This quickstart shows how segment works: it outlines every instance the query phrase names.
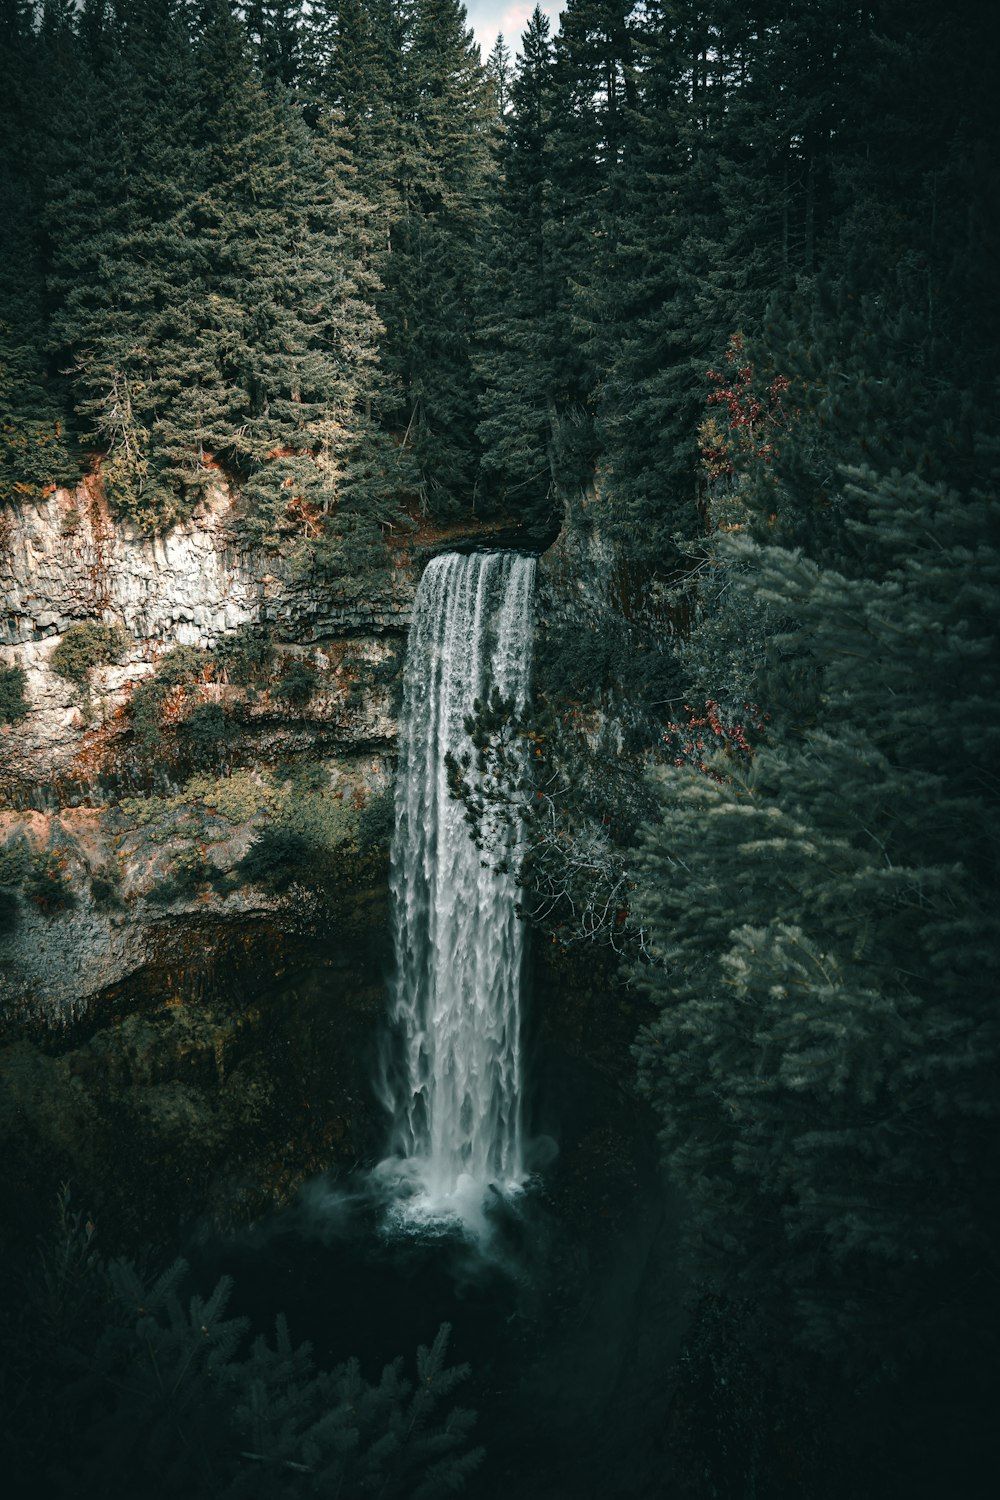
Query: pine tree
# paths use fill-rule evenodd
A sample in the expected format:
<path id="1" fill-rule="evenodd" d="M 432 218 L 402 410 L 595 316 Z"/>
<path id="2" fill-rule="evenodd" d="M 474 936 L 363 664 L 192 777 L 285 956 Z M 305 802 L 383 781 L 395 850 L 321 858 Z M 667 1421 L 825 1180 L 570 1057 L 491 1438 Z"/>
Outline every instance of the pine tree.
<path id="1" fill-rule="evenodd" d="M 303 34 L 303 0 L 252 0 L 246 8 L 246 24 L 264 79 L 285 89 L 291 89 L 299 80 L 303 62 L 302 54 Z"/>
<path id="2" fill-rule="evenodd" d="M 930 130 L 944 159 L 923 164 L 937 186 L 936 242 L 928 244 L 923 179 L 902 129 L 872 153 L 828 241 L 826 270 L 769 320 L 729 391 L 729 473 L 711 508 L 720 531 L 706 543 L 701 619 L 682 653 L 694 702 L 710 694 L 757 731 L 662 771 L 661 815 L 646 836 L 639 908 L 660 949 L 642 980 L 662 1009 L 637 1046 L 643 1085 L 659 1111 L 668 1161 L 691 1195 L 693 1254 L 716 1286 L 763 1309 L 771 1336 L 796 1339 L 878 1382 L 922 1359 L 947 1383 L 975 1381 L 984 1349 L 977 1330 L 993 1301 L 997 1118 L 988 1083 L 1000 1043 L 990 998 L 996 982 L 997 805 L 986 764 L 1000 731 L 994 691 L 1000 519 L 991 483 L 997 444 L 961 420 L 988 403 L 990 326 L 956 319 L 949 342 L 940 339 L 927 309 L 985 266 L 977 194 L 949 156 L 965 157 L 965 141 Z M 872 263 L 864 243 L 876 227 L 910 247 L 908 254 Z M 971 76 L 964 107 L 985 122 L 988 102 Z M 965 50 L 961 36 L 932 39 L 945 66 Z M 776 373 L 782 377 L 777 409 L 761 399 Z M 890 102 L 900 121 L 917 106 L 901 94 Z M 922 262 L 923 284 L 911 277 L 911 254 Z M 929 40 L 908 38 L 918 58 Z"/>
<path id="3" fill-rule="evenodd" d="M 106 60 L 86 79 L 48 214 L 59 230 L 52 284 L 58 299 L 53 325 L 64 361 L 71 361 L 78 407 L 112 504 L 147 526 L 166 526 L 190 510 L 221 467 L 241 488 L 239 539 L 247 543 L 350 535 L 337 569 L 356 564 L 377 540 L 396 472 L 379 432 L 378 322 L 369 209 L 359 193 L 339 118 L 322 102 L 312 110 L 312 129 L 287 94 L 270 91 L 251 59 L 245 32 L 225 0 L 205 0 L 193 35 L 189 13 L 150 2 L 149 13 L 133 6 L 109 33 Z"/>
<path id="4" fill-rule="evenodd" d="M 214 310 L 204 293 L 202 270 L 208 247 L 193 225 L 198 180 L 193 126 L 197 104 L 197 84 L 186 31 L 176 7 L 143 1 L 113 20 L 98 67 L 83 69 L 69 97 L 58 148 L 59 164 L 47 205 L 47 225 L 52 245 L 53 337 L 61 367 L 71 372 L 83 445 L 102 453 L 102 475 L 113 505 L 144 524 L 167 523 L 194 504 L 205 477 L 199 454 L 216 446 L 221 402 L 206 404 L 205 394 L 215 362 L 202 343 Z M 203 410 L 202 422 L 191 420 L 191 408 Z"/>
<path id="5" fill-rule="evenodd" d="M 501 32 L 497 37 L 486 63 L 486 72 L 493 94 L 493 107 L 496 115 L 502 123 L 510 104 L 511 96 L 511 53 Z"/>
<path id="6" fill-rule="evenodd" d="M 605 284 L 609 252 L 616 230 L 618 188 L 637 101 L 633 40 L 633 0 L 569 0 L 555 43 L 548 204 L 548 233 L 551 265 L 556 287 L 553 405 L 554 459 L 560 482 L 569 491 L 590 485 L 598 449 L 594 428 L 595 394 L 605 358 L 601 333 L 598 289 Z"/>
<path id="7" fill-rule="evenodd" d="M 386 370 L 397 380 L 402 399 L 398 419 L 405 445 L 415 460 L 421 507 L 439 514 L 472 501 L 478 456 L 475 437 L 475 394 L 470 352 L 475 310 L 477 236 L 484 220 L 490 163 L 490 91 L 459 0 L 415 0 L 409 9 L 397 108 L 403 124 L 394 179 L 396 214 L 390 229 L 391 248 L 383 274 L 385 292 L 379 307 L 388 331 L 384 345 Z"/>
<path id="8" fill-rule="evenodd" d="M 72 21 L 61 12 L 46 8 L 44 41 L 32 29 L 32 7 L 23 0 L 4 0 L 0 7 L 0 386 L 0 501 L 37 496 L 49 485 L 71 478 L 74 471 L 63 436 L 66 415 L 62 385 L 47 359 L 47 308 L 45 292 L 46 249 L 40 231 L 40 212 L 44 182 L 44 137 L 37 124 L 36 104 L 54 47 L 72 46 Z"/>
<path id="9" fill-rule="evenodd" d="M 558 296 L 549 231 L 549 175 L 548 134 L 551 122 L 553 66 L 548 19 L 537 6 L 524 33 L 510 89 L 510 107 L 498 148 L 500 180 L 498 199 L 488 227 L 481 330 L 475 365 L 482 385 L 480 435 L 483 446 L 482 492 L 508 510 L 531 517 L 553 511 L 555 473 L 553 447 L 554 401 L 558 340 L 556 320 Z"/>
<path id="10" fill-rule="evenodd" d="M 648 838 L 642 908 L 659 939 L 661 966 L 645 980 L 664 1008 L 638 1047 L 644 1085 L 660 1111 L 671 1168 L 693 1194 L 700 1263 L 774 1309 L 790 1300 L 800 1335 L 827 1351 L 861 1360 L 917 1337 L 921 1312 L 992 1260 L 989 1225 L 997 1185 L 985 1143 L 995 1126 L 988 1085 L 998 1045 L 990 998 L 998 932 L 994 907 L 996 811 L 985 796 L 981 760 L 1000 733 L 983 668 L 995 647 L 990 619 L 1000 585 L 994 500 L 983 494 L 962 497 L 910 475 L 880 481 L 868 473 L 853 480 L 854 527 L 870 546 L 870 571 L 851 579 L 781 549 L 735 544 L 736 586 L 766 597 L 783 625 L 768 674 L 774 711 L 768 742 L 748 769 L 718 763 L 714 776 L 682 769 L 664 773 L 662 823 Z M 809 691 L 794 692 L 798 664 L 809 663 Z"/>
<path id="11" fill-rule="evenodd" d="M 649 7 L 641 39 L 643 88 L 636 124 L 620 177 L 617 232 L 597 294 L 606 349 L 600 403 L 603 485 L 609 504 L 611 529 L 624 554 L 644 567 L 670 575 L 678 566 L 678 545 L 698 530 L 699 478 L 697 427 L 705 396 L 705 372 L 731 332 L 720 308 L 714 273 L 724 227 L 720 180 L 728 47 L 711 5 L 654 3 Z"/>

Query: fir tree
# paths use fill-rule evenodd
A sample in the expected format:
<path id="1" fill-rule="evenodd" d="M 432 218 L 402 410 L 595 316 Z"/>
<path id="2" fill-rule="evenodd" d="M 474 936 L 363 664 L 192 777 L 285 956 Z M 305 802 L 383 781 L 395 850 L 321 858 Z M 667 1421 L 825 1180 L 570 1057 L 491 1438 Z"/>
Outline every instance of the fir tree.
<path id="1" fill-rule="evenodd" d="M 472 500 L 476 470 L 475 395 L 470 353 L 476 294 L 476 245 L 485 210 L 490 160 L 489 89 L 462 5 L 455 0 L 415 0 L 409 11 L 398 108 L 403 122 L 395 175 L 396 218 L 391 227 L 391 251 L 384 270 L 385 291 L 380 307 L 386 326 L 385 365 L 398 382 L 403 400 L 398 421 L 416 466 L 421 508 L 441 513 Z"/>
<path id="2" fill-rule="evenodd" d="M 286 89 L 291 88 L 298 82 L 302 65 L 303 19 L 303 0 L 252 0 L 245 10 L 248 32 L 259 61 L 261 71 L 266 80 Z"/>
<path id="3" fill-rule="evenodd" d="M 214 321 L 200 273 L 207 247 L 192 223 L 198 180 L 194 131 L 198 87 L 185 28 L 176 7 L 149 2 L 114 17 L 98 68 L 81 69 L 69 99 L 57 174 L 46 210 L 53 251 L 51 285 L 56 301 L 52 327 L 59 362 L 71 373 L 83 445 L 101 452 L 104 483 L 114 506 L 145 524 L 169 522 L 193 505 L 204 479 L 199 454 L 216 446 L 214 432 L 191 420 L 190 408 L 203 408 L 214 362 L 202 340 Z M 210 414 L 218 423 L 220 401 L 214 401 Z"/>
<path id="4" fill-rule="evenodd" d="M 608 254 L 615 228 L 618 185 L 637 101 L 631 0 L 571 0 L 563 16 L 554 51 L 548 209 L 548 231 L 551 265 L 556 287 L 553 405 L 554 460 L 562 485 L 573 490 L 590 484 L 598 448 L 594 430 L 594 397 L 604 356 L 596 323 L 599 316 L 598 288 L 605 283 Z"/>
<path id="5" fill-rule="evenodd" d="M 46 157 L 35 111 L 48 64 L 57 46 L 63 52 L 74 45 L 71 15 L 46 7 L 43 39 L 35 35 L 31 6 L 21 0 L 4 0 L 0 8 L 0 334 L 0 501 L 37 496 L 48 486 L 72 477 L 73 469 L 64 439 L 64 390 L 47 357 L 46 247 L 39 229 Z"/>
<path id="6" fill-rule="evenodd" d="M 558 338 L 558 286 L 553 266 L 549 218 L 549 170 L 548 139 L 552 107 L 553 63 L 548 20 L 537 6 L 525 30 L 510 89 L 510 107 L 499 144 L 500 188 L 486 238 L 488 244 L 483 299 L 483 320 L 476 363 L 482 388 L 479 435 L 483 445 L 482 474 L 484 497 L 494 497 L 505 509 L 530 516 L 554 509 L 555 467 L 553 445 Z"/>

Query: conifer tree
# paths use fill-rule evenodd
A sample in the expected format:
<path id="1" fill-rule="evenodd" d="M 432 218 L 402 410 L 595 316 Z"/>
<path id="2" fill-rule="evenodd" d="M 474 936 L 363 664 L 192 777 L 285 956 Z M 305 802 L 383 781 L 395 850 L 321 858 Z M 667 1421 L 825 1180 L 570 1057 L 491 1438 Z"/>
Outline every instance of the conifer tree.
<path id="1" fill-rule="evenodd" d="M 53 281 L 58 300 L 53 326 L 65 360 L 72 359 L 78 411 L 98 452 L 106 490 L 115 507 L 149 526 L 164 526 L 190 510 L 220 467 L 241 485 L 241 541 L 328 537 L 342 503 L 341 530 L 366 548 L 379 537 L 378 522 L 395 474 L 378 430 L 377 320 L 369 218 L 338 118 L 325 104 L 314 110 L 312 130 L 287 94 L 270 91 L 252 62 L 244 31 L 225 0 L 205 0 L 193 35 L 188 12 L 148 2 L 115 19 L 104 63 L 78 93 L 78 117 L 49 212 L 60 226 Z"/>
<path id="2" fill-rule="evenodd" d="M 477 237 L 484 218 L 490 167 L 490 92 L 463 6 L 456 0 L 415 0 L 405 13 L 407 24 L 398 107 L 403 124 L 394 179 L 398 211 L 391 227 L 391 250 L 382 273 L 386 289 L 379 307 L 386 325 L 385 366 L 398 383 L 402 398 L 398 422 L 415 463 L 421 507 L 440 513 L 471 501 L 476 474 L 475 396 L 470 347 L 474 324 Z"/>
<path id="3" fill-rule="evenodd" d="M 986 795 L 980 760 L 1000 734 L 988 677 L 999 585 L 995 499 L 928 485 L 912 474 L 880 480 L 868 472 L 851 481 L 852 528 L 869 546 L 869 570 L 851 579 L 783 549 L 734 543 L 734 586 L 765 597 L 782 625 L 763 676 L 773 710 L 768 742 L 748 768 L 727 764 L 664 772 L 661 823 L 648 838 L 642 908 L 660 943 L 660 965 L 645 978 L 663 1009 L 638 1046 L 644 1084 L 659 1109 L 671 1168 L 692 1193 L 700 1264 L 772 1309 L 792 1303 L 798 1335 L 837 1357 L 861 1360 L 917 1337 L 921 1315 L 994 1259 L 989 1228 L 997 1184 L 986 1140 L 996 1126 L 988 1086 L 998 1044 L 991 1004 L 998 933 L 994 902 L 996 813 Z M 808 662 L 806 695 L 795 683 Z"/>
<path id="4" fill-rule="evenodd" d="M 302 66 L 303 20 L 303 0 L 252 0 L 246 10 L 247 29 L 258 59 L 261 72 L 267 81 L 287 89 L 298 83 Z"/>
<path id="5" fill-rule="evenodd" d="M 501 32 L 497 37 L 486 63 L 486 71 L 493 93 L 493 105 L 495 113 L 502 121 L 507 112 L 510 102 L 511 70 L 511 53 Z"/>
<path id="6" fill-rule="evenodd" d="M 73 45 L 72 19 L 59 11 L 46 9 L 44 41 L 32 28 L 32 7 L 24 0 L 2 0 L 0 7 L 0 501 L 37 495 L 49 485 L 71 477 L 73 469 L 64 439 L 65 414 L 63 385 L 49 363 L 45 274 L 46 249 L 39 228 L 44 186 L 45 141 L 37 123 L 37 102 L 46 74 L 46 63 L 57 45 L 63 50 Z"/>
<path id="7" fill-rule="evenodd" d="M 574 489 L 591 482 L 597 449 L 594 426 L 595 393 L 604 357 L 597 321 L 599 314 L 598 288 L 605 283 L 609 247 L 616 232 L 618 186 L 637 101 L 633 41 L 633 0 L 571 0 L 562 16 L 554 50 L 548 213 L 551 263 L 556 286 L 554 387 L 554 457 L 561 484 Z"/>
<path id="8" fill-rule="evenodd" d="M 724 222 L 720 194 L 721 122 L 725 113 L 725 80 L 716 61 L 728 50 L 712 14 L 721 8 L 693 4 L 661 4 L 653 0 L 641 36 L 643 92 L 619 182 L 616 234 L 596 296 L 606 351 L 599 408 L 604 490 L 609 500 L 611 529 L 624 553 L 638 563 L 670 574 L 678 563 L 677 542 L 698 530 L 698 422 L 705 398 L 705 371 L 731 331 L 721 313 L 714 272 Z"/>
<path id="9" fill-rule="evenodd" d="M 47 225 L 52 245 L 53 338 L 61 367 L 70 371 L 83 445 L 103 453 L 102 472 L 109 497 L 118 509 L 145 524 L 168 522 L 191 507 L 203 480 L 200 453 L 216 448 L 222 402 L 206 402 L 215 363 L 203 340 L 215 321 L 201 273 L 209 246 L 198 238 L 192 216 L 198 185 L 196 136 L 197 83 L 185 26 L 177 7 L 140 0 L 112 17 L 99 66 L 82 70 L 67 100 L 59 163 L 47 206 Z M 203 411 L 208 420 L 192 420 L 191 409 Z"/>
<path id="10" fill-rule="evenodd" d="M 553 446 L 554 404 L 559 330 L 557 326 L 558 288 L 554 270 L 549 217 L 549 135 L 552 108 L 553 62 L 548 19 L 537 5 L 525 30 L 510 87 L 510 108 L 498 149 L 500 183 L 486 238 L 483 319 L 475 365 L 482 385 L 480 435 L 483 446 L 482 477 L 484 496 L 495 498 L 505 509 L 530 516 L 554 509 L 555 468 Z"/>
<path id="11" fill-rule="evenodd" d="M 658 1107 L 668 1161 L 691 1195 L 695 1260 L 717 1286 L 764 1309 L 769 1330 L 882 1379 L 922 1358 L 954 1380 L 973 1380 L 984 1352 L 977 1328 L 994 1307 L 996 1111 L 987 1083 L 1000 1043 L 989 995 L 996 985 L 997 806 L 984 761 L 1000 733 L 994 684 L 1000 529 L 993 483 L 996 441 L 963 425 L 961 413 L 985 409 L 992 327 L 955 318 L 952 345 L 939 340 L 926 310 L 985 267 L 977 193 L 948 155 L 965 156 L 963 141 L 930 130 L 943 157 L 915 166 L 902 129 L 875 150 L 837 227 L 840 249 L 816 283 L 768 319 L 752 365 L 745 351 L 722 406 L 729 411 L 728 472 L 713 507 L 719 530 L 706 547 L 702 616 L 682 654 L 693 699 L 711 697 L 757 725 L 756 733 L 662 772 L 661 816 L 646 836 L 639 907 L 660 951 L 641 979 L 661 1008 L 637 1046 L 643 1085 Z M 910 278 L 909 256 L 870 259 L 864 245 L 877 226 L 921 259 L 923 286 Z M 963 107 L 984 122 L 989 104 L 970 74 Z M 935 242 L 929 243 L 922 170 L 936 183 Z M 964 43 L 934 37 L 939 63 L 956 65 Z M 890 102 L 901 120 L 918 106 L 899 95 Z M 779 410 L 763 400 L 781 374 Z"/>

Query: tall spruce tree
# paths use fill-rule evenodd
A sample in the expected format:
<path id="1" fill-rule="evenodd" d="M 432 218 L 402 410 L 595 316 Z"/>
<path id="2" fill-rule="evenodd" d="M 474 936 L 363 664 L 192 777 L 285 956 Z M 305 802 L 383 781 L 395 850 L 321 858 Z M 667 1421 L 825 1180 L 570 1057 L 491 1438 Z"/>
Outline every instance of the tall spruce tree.
<path id="1" fill-rule="evenodd" d="M 71 374 L 83 445 L 103 453 L 102 472 L 109 497 L 119 510 L 146 524 L 174 519 L 190 507 L 200 488 L 199 449 L 217 446 L 211 422 L 205 432 L 189 416 L 190 407 L 204 405 L 203 387 L 214 362 L 211 351 L 199 359 L 197 336 L 211 316 L 200 272 L 209 247 L 192 232 L 193 206 L 198 189 L 196 121 L 197 85 L 184 19 L 178 6 L 142 0 L 112 12 L 96 66 L 81 68 L 61 123 L 58 167 L 48 196 L 47 225 L 52 246 L 53 340 L 60 366 Z"/>
<path id="2" fill-rule="evenodd" d="M 556 323 L 558 299 L 549 225 L 549 133 L 552 106 L 553 62 L 548 19 L 536 5 L 523 37 L 510 88 L 510 105 L 498 149 L 500 182 L 486 236 L 483 318 L 476 363 L 481 386 L 482 487 L 485 499 L 494 499 L 507 510 L 530 517 L 543 514 L 555 507 L 553 434 L 556 412 L 554 400 L 559 330 Z"/>
<path id="3" fill-rule="evenodd" d="M 555 41 L 548 208 L 550 256 L 557 292 L 556 319 L 557 348 L 553 387 L 555 460 L 561 483 L 572 490 L 590 484 L 597 452 L 594 419 L 595 394 L 604 358 L 598 326 L 600 303 L 597 289 L 606 283 L 609 248 L 616 233 L 618 187 L 637 102 L 633 40 L 635 7 L 631 0 L 570 0 Z"/>
<path id="4" fill-rule="evenodd" d="M 263 75 L 268 82 L 287 89 L 293 87 L 299 80 L 303 62 L 303 0 L 252 0 L 246 8 L 246 21 L 249 35 Z"/>
<path id="5" fill-rule="evenodd" d="M 617 229 L 598 294 L 605 351 L 599 426 L 603 449 L 602 490 L 608 498 L 610 528 L 624 554 L 646 569 L 671 574 L 679 564 L 678 544 L 698 530 L 699 480 L 697 428 L 705 397 L 705 372 L 731 331 L 720 307 L 716 275 L 719 243 L 725 231 L 720 179 L 727 94 L 727 39 L 720 29 L 719 13 L 727 7 L 654 1 L 648 8 L 639 40 L 643 88 L 634 129 L 620 178 Z"/>
<path id="6" fill-rule="evenodd" d="M 405 12 L 407 25 L 397 97 L 401 125 L 394 179 L 396 214 L 390 230 L 391 244 L 383 275 L 385 290 L 380 307 L 387 331 L 384 348 L 386 369 L 397 380 L 402 399 L 397 420 L 415 464 L 421 508 L 440 514 L 472 501 L 478 457 L 475 433 L 475 391 L 471 359 L 477 284 L 477 242 L 485 214 L 490 171 L 490 90 L 462 5 L 456 0 L 414 0 Z"/>
<path id="7" fill-rule="evenodd" d="M 44 129 L 39 125 L 37 100 L 50 85 L 48 69 L 58 48 L 67 67 L 76 41 L 71 16 L 47 7 L 44 38 L 36 33 L 32 6 L 25 0 L 2 0 L 0 7 L 0 501 L 38 496 L 47 486 L 72 476 L 74 470 L 65 444 L 65 390 L 48 357 L 47 304 L 45 282 L 47 251 L 41 225 L 45 166 L 49 160 Z"/>
<path id="8" fill-rule="evenodd" d="M 661 772 L 661 818 L 647 831 L 638 904 L 660 953 L 640 978 L 661 1009 L 637 1047 L 643 1086 L 659 1110 L 668 1161 L 691 1199 L 695 1264 L 717 1287 L 762 1309 L 771 1337 L 798 1340 L 878 1387 L 900 1375 L 971 1390 L 986 1350 L 978 1329 L 995 1308 L 996 1109 L 988 1082 L 1000 1043 L 991 996 L 996 984 L 997 805 L 986 762 L 1000 731 L 994 686 L 1000 555 L 994 441 L 961 417 L 987 410 L 993 326 L 958 314 L 945 341 L 927 311 L 984 275 L 990 183 L 965 177 L 967 141 L 989 138 L 990 105 L 966 53 L 967 36 L 917 30 L 897 11 L 893 46 L 905 83 L 879 95 L 898 124 L 870 153 L 826 234 L 825 272 L 767 324 L 722 394 L 728 417 L 728 472 L 711 508 L 719 529 L 707 547 L 701 620 L 683 651 L 691 702 L 713 699 L 712 713 L 756 718 L 759 748 L 732 734 L 717 757 L 700 752 Z M 930 58 L 964 77 L 961 133 L 927 121 L 905 86 Z M 936 145 L 917 162 L 903 120 Z M 873 231 L 896 242 L 896 257 L 867 253 Z M 860 49 L 856 87 L 865 87 L 868 55 Z"/>

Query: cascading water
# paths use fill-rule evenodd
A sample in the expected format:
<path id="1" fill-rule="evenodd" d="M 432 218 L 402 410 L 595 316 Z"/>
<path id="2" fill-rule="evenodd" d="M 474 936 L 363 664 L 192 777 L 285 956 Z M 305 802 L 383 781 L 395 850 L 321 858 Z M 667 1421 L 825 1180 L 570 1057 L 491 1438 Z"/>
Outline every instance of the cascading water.
<path id="1" fill-rule="evenodd" d="M 516 912 L 516 848 L 502 872 L 475 847 L 460 802 L 450 795 L 446 757 L 472 750 L 465 723 L 476 699 L 486 699 L 494 690 L 523 707 L 529 683 L 535 560 L 515 553 L 438 556 L 428 566 L 421 581 L 408 642 L 400 736 L 391 883 L 396 970 L 391 1009 L 395 1055 L 385 1093 L 394 1117 L 394 1167 L 407 1182 L 407 1211 L 419 1217 L 469 1216 L 491 1187 L 512 1191 L 524 1181 L 520 1015 L 524 933 Z"/>

